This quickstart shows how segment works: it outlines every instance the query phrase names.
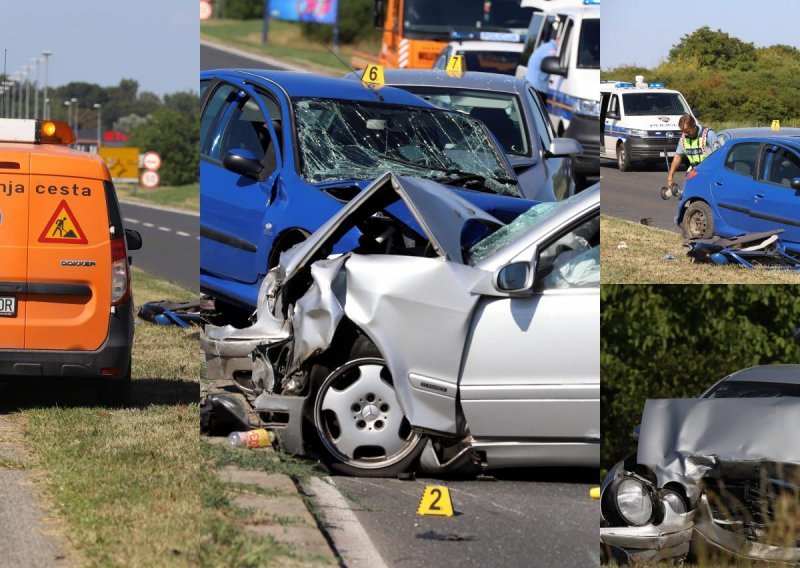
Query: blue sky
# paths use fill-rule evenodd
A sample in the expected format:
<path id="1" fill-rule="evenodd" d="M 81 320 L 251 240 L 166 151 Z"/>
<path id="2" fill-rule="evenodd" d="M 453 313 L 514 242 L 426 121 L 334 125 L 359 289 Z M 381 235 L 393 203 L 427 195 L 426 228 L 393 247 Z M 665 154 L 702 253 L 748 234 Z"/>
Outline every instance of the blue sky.
<path id="1" fill-rule="evenodd" d="M 601 0 L 601 65 L 603 69 L 613 68 L 622 64 L 637 64 L 651 68 L 667 56 L 671 47 L 679 42 L 681 37 L 705 25 L 714 30 L 720 29 L 735 37 L 762 47 L 780 43 L 800 47 L 800 0 L 762 0 L 755 2 L 740 0 L 670 0 L 666 1 L 642 0 Z"/>
<path id="2" fill-rule="evenodd" d="M 199 4 L 197 0 L 136 0 L 124 2 L 117 0 L 2 0 L 0 46 L 0 66 L 2 66 L 2 50 L 7 49 L 7 70 L 11 75 L 47 48 L 51 51 L 48 84 L 53 87 L 73 81 L 83 81 L 108 86 L 117 84 L 121 78 L 138 79 L 140 89 L 162 94 L 181 90 L 197 90 L 199 67 Z M 40 68 L 40 79 L 44 80 L 44 64 Z"/>

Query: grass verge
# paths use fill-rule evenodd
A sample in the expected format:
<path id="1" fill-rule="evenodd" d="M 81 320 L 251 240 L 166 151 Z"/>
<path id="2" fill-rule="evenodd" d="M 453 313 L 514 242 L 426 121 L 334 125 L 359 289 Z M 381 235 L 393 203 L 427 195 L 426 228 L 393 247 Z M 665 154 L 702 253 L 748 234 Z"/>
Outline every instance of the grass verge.
<path id="1" fill-rule="evenodd" d="M 180 186 L 164 186 L 151 189 L 144 188 L 138 185 L 121 185 L 116 186 L 117 195 L 121 200 L 160 205 L 188 211 L 199 212 L 200 201 L 199 196 L 199 183 Z"/>
<path id="2" fill-rule="evenodd" d="M 695 263 L 687 256 L 682 237 L 678 234 L 607 216 L 601 216 L 601 284 L 796 284 L 800 283 L 800 272 L 762 268 L 748 269 L 737 266 L 720 266 Z M 618 248 L 623 241 L 628 248 Z"/>
<path id="3" fill-rule="evenodd" d="M 300 24 L 275 20 L 271 20 L 269 26 L 269 40 L 266 46 L 261 44 L 262 30 L 262 20 L 237 20 L 214 19 L 201 22 L 201 38 L 239 48 L 254 54 L 274 57 L 315 72 L 337 76 L 347 73 L 353 51 L 360 51 L 377 55 L 380 49 L 380 35 L 375 33 L 375 38 L 352 45 L 341 45 L 337 55 L 346 65 L 337 60 L 328 50 L 331 46 L 311 40 L 303 36 Z"/>
<path id="4" fill-rule="evenodd" d="M 199 389 L 198 384 L 199 355 L 196 337 L 175 328 L 156 326 L 137 321 L 133 354 L 133 383 L 132 406 L 122 409 L 105 409 L 94 404 L 92 389 L 74 385 L 64 392 L 65 384 L 56 389 L 55 400 L 40 401 L 22 409 L 26 437 L 34 451 L 36 462 L 60 518 L 65 521 L 70 543 L 90 565 L 154 566 L 167 564 L 179 566 L 196 565 L 200 539 L 198 520 L 204 514 L 198 481 L 200 465 L 197 430 Z M 136 304 L 166 297 L 178 300 L 192 298 L 192 293 L 133 269 L 133 287 Z"/>

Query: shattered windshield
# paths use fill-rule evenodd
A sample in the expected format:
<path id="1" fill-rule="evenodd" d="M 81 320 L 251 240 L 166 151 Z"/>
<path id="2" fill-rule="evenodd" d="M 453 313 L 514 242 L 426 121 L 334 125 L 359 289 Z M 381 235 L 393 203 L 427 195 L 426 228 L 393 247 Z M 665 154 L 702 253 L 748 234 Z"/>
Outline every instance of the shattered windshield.
<path id="1" fill-rule="evenodd" d="M 550 216 L 571 201 L 572 197 L 559 202 L 545 202 L 535 205 L 519 216 L 511 223 L 493 233 L 488 237 L 475 244 L 469 251 L 469 264 L 475 264 L 490 256 L 500 249 L 514 242 Z"/>
<path id="2" fill-rule="evenodd" d="M 313 183 L 331 181 L 372 179 L 388 170 L 398 175 L 428 178 L 444 183 L 460 183 L 466 180 L 477 181 L 482 189 L 503 195 L 522 196 L 517 183 L 482 127 L 474 118 L 457 113 L 431 109 L 330 99 L 294 98 L 295 113 L 303 178 Z"/>

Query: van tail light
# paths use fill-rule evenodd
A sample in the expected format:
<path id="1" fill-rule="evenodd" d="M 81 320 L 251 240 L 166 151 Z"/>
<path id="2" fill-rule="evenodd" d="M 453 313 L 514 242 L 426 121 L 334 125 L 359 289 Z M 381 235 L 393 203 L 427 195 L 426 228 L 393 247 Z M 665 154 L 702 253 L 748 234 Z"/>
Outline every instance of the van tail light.
<path id="1" fill-rule="evenodd" d="M 686 178 L 685 178 L 687 181 L 697 176 L 698 174 L 697 170 L 693 169 L 691 171 L 687 173 Z"/>
<path id="2" fill-rule="evenodd" d="M 124 236 L 119 238 L 115 236 L 111 240 L 112 265 L 111 266 L 111 302 L 112 306 L 119 305 L 127 301 L 130 296 L 130 276 L 127 258 L 127 254 Z"/>

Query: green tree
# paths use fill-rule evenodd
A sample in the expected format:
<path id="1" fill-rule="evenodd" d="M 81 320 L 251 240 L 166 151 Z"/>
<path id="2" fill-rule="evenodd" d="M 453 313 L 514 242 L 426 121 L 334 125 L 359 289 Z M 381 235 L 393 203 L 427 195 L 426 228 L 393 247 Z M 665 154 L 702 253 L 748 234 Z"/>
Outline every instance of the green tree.
<path id="1" fill-rule="evenodd" d="M 607 468 L 637 447 L 630 433 L 640 420 L 645 401 L 649 398 L 674 398 L 695 397 L 725 375 L 748 366 L 775 363 L 795 363 L 800 360 L 800 332 L 797 328 L 800 317 L 800 302 L 796 302 L 796 289 L 790 286 L 603 286 L 601 292 L 601 389 L 602 467 Z"/>
<path id="2" fill-rule="evenodd" d="M 712 31 L 708 26 L 704 26 L 690 34 L 682 37 L 680 42 L 670 50 L 668 58 L 670 62 L 694 62 L 700 67 L 710 67 L 720 69 L 748 69 L 753 66 L 756 56 L 756 50 L 753 44 L 745 42 L 726 33 L 721 30 Z"/>
<path id="3" fill-rule="evenodd" d="M 373 28 L 372 13 L 373 0 L 339 0 L 339 38 L 341 43 L 346 44 L 354 43 L 360 39 L 366 38 L 376 33 Z M 332 42 L 333 26 L 321 24 L 302 23 L 303 35 L 309 38 L 326 42 Z"/>
<path id="4" fill-rule="evenodd" d="M 130 146 L 137 146 L 143 151 L 156 151 L 161 155 L 163 165 L 159 171 L 164 185 L 181 185 L 196 182 L 199 177 L 199 97 L 195 96 L 195 103 L 190 113 L 183 113 L 164 105 L 154 112 L 151 120 L 135 129 L 129 142 Z"/>

